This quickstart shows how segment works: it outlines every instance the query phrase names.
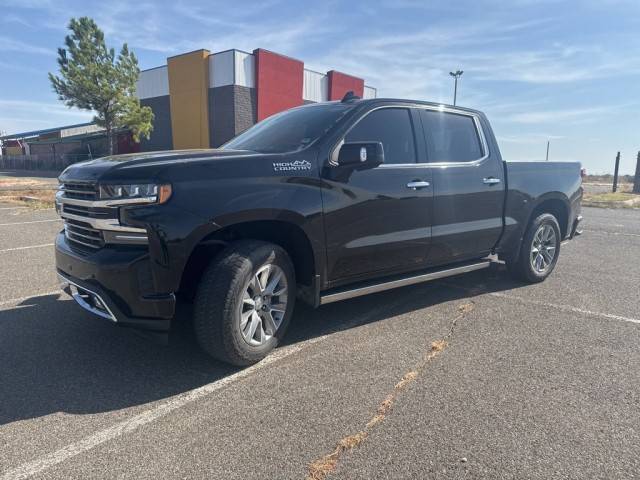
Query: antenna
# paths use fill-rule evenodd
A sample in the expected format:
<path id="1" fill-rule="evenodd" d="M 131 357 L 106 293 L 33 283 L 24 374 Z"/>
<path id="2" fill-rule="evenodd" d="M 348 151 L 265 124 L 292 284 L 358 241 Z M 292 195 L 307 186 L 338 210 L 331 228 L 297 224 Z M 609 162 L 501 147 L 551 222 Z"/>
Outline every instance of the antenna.
<path id="1" fill-rule="evenodd" d="M 362 98 L 358 96 L 351 90 L 345 94 L 341 101 L 342 103 L 346 103 L 361 99 Z"/>

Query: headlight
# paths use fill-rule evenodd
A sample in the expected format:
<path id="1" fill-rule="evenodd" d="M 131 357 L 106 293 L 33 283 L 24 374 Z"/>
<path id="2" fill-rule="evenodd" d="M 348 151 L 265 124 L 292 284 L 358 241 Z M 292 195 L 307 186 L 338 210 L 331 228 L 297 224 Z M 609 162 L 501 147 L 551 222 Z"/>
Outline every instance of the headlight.
<path id="1" fill-rule="evenodd" d="M 165 203 L 170 198 L 172 191 L 170 184 L 159 185 L 155 184 L 128 184 L 124 185 L 100 185 L 100 200 L 112 200 L 116 203 L 123 201 L 122 203 Z"/>

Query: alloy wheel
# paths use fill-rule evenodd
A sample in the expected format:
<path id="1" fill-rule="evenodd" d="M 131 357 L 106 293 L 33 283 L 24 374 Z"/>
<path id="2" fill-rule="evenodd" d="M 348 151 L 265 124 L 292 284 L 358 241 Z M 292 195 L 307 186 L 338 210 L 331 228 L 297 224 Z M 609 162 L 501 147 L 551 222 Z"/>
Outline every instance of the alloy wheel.
<path id="1" fill-rule="evenodd" d="M 548 224 L 543 224 L 537 230 L 533 238 L 530 254 L 530 260 L 533 270 L 538 274 L 545 274 L 549 269 L 553 263 L 556 254 L 557 246 L 556 234 L 554 228 Z"/>
<path id="2" fill-rule="evenodd" d="M 253 346 L 261 346 L 275 335 L 284 318 L 287 306 L 287 294 L 288 288 L 286 276 L 279 266 L 272 264 L 268 264 L 261 267 L 250 280 L 244 290 L 240 312 L 240 329 L 242 336 L 247 343 Z"/>

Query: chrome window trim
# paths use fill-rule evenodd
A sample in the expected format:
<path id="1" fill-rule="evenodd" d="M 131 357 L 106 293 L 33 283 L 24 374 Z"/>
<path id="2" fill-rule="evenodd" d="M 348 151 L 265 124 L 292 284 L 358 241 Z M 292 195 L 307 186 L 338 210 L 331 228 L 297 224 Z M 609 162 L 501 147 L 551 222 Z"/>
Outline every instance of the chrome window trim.
<path id="1" fill-rule="evenodd" d="M 455 162 L 431 162 L 427 161 L 421 165 L 436 167 L 467 166 L 467 167 L 476 166 L 481 164 L 490 157 L 490 151 L 483 128 L 478 114 L 448 107 L 441 108 L 428 106 L 424 106 L 415 108 L 422 108 L 420 109 L 442 112 L 470 117 L 473 119 L 476 130 L 476 134 L 480 140 L 483 156 L 475 160 Z"/>
<path id="2" fill-rule="evenodd" d="M 426 110 L 463 115 L 473 119 L 477 134 L 480 140 L 482 149 L 484 155 L 478 159 L 470 161 L 458 162 L 419 162 L 399 164 L 382 164 L 375 168 L 422 168 L 427 167 L 478 166 L 490 157 L 490 152 L 484 131 L 478 114 L 455 108 L 442 105 L 439 106 L 410 104 L 412 105 L 394 104 L 396 105 L 383 105 L 369 110 L 357 119 L 334 146 L 329 156 L 329 165 L 334 167 L 338 166 L 337 160 L 337 156 L 339 149 L 345 142 L 345 138 L 356 125 L 369 114 L 377 110 L 388 108 L 402 108 L 409 109 Z M 414 137 L 416 126 L 412 123 L 414 130 Z M 417 145 L 414 146 L 417 156 Z"/>
<path id="3" fill-rule="evenodd" d="M 408 110 L 414 107 L 407 105 L 385 105 L 376 107 L 366 112 L 355 121 L 342 136 L 340 140 L 335 144 L 329 156 L 329 164 L 334 167 L 338 166 L 337 157 L 340 148 L 345 142 L 345 138 L 350 132 L 354 128 L 366 117 L 373 112 L 378 110 L 391 108 L 396 109 L 400 108 Z M 414 144 L 414 150 L 417 160 L 418 150 L 417 141 L 415 137 L 415 127 L 413 124 L 413 120 L 410 116 L 410 121 L 413 128 Z M 390 164 L 394 166 L 403 165 L 414 165 L 412 164 Z M 378 166 L 382 167 L 384 164 Z"/>

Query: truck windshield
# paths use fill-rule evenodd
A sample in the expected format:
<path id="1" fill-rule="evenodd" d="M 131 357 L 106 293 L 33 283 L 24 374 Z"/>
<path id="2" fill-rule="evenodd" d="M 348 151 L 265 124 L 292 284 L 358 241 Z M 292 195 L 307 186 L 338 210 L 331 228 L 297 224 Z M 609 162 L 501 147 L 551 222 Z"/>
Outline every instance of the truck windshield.
<path id="1" fill-rule="evenodd" d="M 351 109 L 352 105 L 337 103 L 322 104 L 299 107 L 276 114 L 260 122 L 222 146 L 223 149 L 248 150 L 263 153 L 282 153 L 298 151 L 306 147 L 319 138 L 337 122 Z"/>

